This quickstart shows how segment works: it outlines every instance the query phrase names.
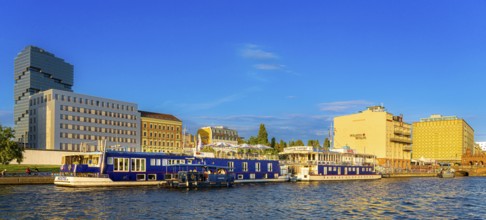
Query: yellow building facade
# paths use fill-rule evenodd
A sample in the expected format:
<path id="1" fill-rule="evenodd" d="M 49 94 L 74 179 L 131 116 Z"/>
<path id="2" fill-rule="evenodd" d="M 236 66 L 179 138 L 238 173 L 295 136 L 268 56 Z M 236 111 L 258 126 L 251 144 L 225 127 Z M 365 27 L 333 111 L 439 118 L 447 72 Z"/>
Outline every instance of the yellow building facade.
<path id="1" fill-rule="evenodd" d="M 223 126 L 216 126 L 214 127 L 203 127 L 198 130 L 198 135 L 201 139 L 202 144 L 205 145 L 216 143 L 225 143 L 235 145 L 239 144 L 238 143 L 238 134 L 236 130 L 234 130 L 227 128 Z"/>
<path id="2" fill-rule="evenodd" d="M 173 115 L 149 112 L 144 111 L 140 111 L 141 117 L 141 138 L 142 152 L 158 152 L 173 153 L 182 151 L 182 121 Z"/>
<path id="3" fill-rule="evenodd" d="M 431 117 L 423 119 L 418 122 L 413 123 L 413 136 L 414 140 L 413 153 L 412 159 L 418 159 L 423 158 L 433 159 L 440 162 L 447 162 L 460 163 L 462 155 L 466 154 L 467 150 L 474 151 L 474 130 L 466 121 L 455 116 L 432 115 Z"/>
<path id="4" fill-rule="evenodd" d="M 402 116 L 395 116 L 390 113 L 386 112 L 384 107 L 380 106 L 369 107 L 365 110 L 355 114 L 336 117 L 334 119 L 334 148 L 341 148 L 344 146 L 348 146 L 360 153 L 376 155 L 379 166 L 389 169 L 410 169 L 411 149 L 412 142 L 411 135 L 411 125 L 404 122 Z"/>

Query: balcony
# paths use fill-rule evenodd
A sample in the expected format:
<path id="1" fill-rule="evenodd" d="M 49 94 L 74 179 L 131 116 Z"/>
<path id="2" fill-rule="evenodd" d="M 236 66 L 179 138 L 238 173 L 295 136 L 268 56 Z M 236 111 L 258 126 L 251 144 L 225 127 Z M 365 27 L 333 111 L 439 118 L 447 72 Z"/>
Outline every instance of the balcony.
<path id="1" fill-rule="evenodd" d="M 394 133 L 398 135 L 410 136 L 411 134 L 410 130 L 403 129 L 399 129 L 395 128 Z"/>
<path id="2" fill-rule="evenodd" d="M 412 144 L 412 140 L 410 138 L 404 137 L 393 137 L 389 139 L 391 140 L 389 141 L 401 143 Z"/>

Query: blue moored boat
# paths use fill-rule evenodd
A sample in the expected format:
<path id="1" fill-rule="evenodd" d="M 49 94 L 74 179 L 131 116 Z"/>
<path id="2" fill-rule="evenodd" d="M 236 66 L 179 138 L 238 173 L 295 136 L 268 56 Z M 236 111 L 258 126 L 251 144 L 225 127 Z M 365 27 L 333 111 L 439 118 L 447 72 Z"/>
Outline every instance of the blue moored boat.
<path id="1" fill-rule="evenodd" d="M 201 165 L 227 167 L 227 172 L 234 174 L 234 183 L 255 182 L 264 182 L 287 181 L 286 170 L 281 170 L 278 160 L 262 159 L 256 157 L 240 158 L 216 158 L 213 156 L 202 153 L 190 155 L 179 155 L 159 153 L 125 152 L 121 151 L 108 151 L 104 152 L 74 153 L 73 154 L 62 157 L 62 164 L 59 175 L 55 177 L 54 183 L 59 186 L 85 187 L 96 186 L 130 186 L 153 185 L 165 184 L 167 180 L 173 178 L 180 171 L 188 171 L 187 167 L 192 166 L 203 166 Z"/>

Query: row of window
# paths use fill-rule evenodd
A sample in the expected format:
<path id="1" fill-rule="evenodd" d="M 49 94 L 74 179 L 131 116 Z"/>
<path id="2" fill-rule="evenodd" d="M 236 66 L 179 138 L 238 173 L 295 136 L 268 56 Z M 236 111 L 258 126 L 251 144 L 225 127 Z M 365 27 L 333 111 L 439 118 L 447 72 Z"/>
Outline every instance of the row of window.
<path id="1" fill-rule="evenodd" d="M 76 151 L 80 151 L 81 149 L 81 144 L 65 143 L 60 143 L 60 150 Z M 89 148 L 85 150 L 89 151 L 95 151 L 99 150 L 97 146 L 95 145 L 90 145 L 86 147 Z"/>
<path id="2" fill-rule="evenodd" d="M 63 129 L 75 130 L 82 131 L 87 131 L 105 133 L 115 134 L 126 135 L 130 135 L 135 136 L 137 135 L 137 131 L 125 130 L 110 128 L 106 128 L 91 126 L 75 125 L 63 123 L 60 123 L 60 128 Z"/>
<path id="3" fill-rule="evenodd" d="M 213 139 L 218 140 L 224 140 L 233 141 L 237 141 L 237 137 L 229 136 L 213 135 Z"/>
<path id="4" fill-rule="evenodd" d="M 150 132 L 149 135 L 149 137 L 153 137 L 157 138 L 157 134 L 159 138 L 169 138 L 173 139 L 174 138 L 174 134 L 158 133 L 154 133 Z M 146 137 L 147 137 L 147 132 L 143 132 L 143 136 Z M 178 133 L 176 136 L 176 139 L 180 139 L 180 137 Z"/>
<path id="5" fill-rule="evenodd" d="M 117 158 L 109 157 L 107 163 L 109 165 L 114 165 L 114 172 L 126 172 L 130 171 L 137 172 L 145 172 L 146 168 L 145 164 L 147 159 L 143 158 L 131 158 L 131 167 L 129 164 L 130 158 Z M 150 166 L 162 166 L 171 165 L 186 164 L 186 162 L 184 159 L 160 159 L 150 158 Z M 261 172 L 261 162 L 255 162 L 255 172 Z M 228 161 L 229 170 L 231 173 L 234 169 L 234 161 Z M 248 162 L 242 162 L 243 172 L 248 172 Z M 273 172 L 273 164 L 268 162 L 267 167 L 267 172 Z M 192 160 L 188 160 L 187 164 L 192 164 Z"/>
<path id="6" fill-rule="evenodd" d="M 230 135 L 237 136 L 237 135 L 236 131 L 232 130 L 213 130 L 212 133 L 213 135 L 217 134 L 215 135 Z"/>
<path id="7" fill-rule="evenodd" d="M 143 123 L 143 128 L 145 129 L 147 128 L 147 124 L 149 124 L 149 128 L 152 129 L 156 129 L 158 128 L 160 130 L 171 130 L 173 131 L 175 127 L 176 131 L 180 131 L 180 126 L 172 126 L 166 125 L 168 126 L 161 124 L 145 123 Z"/>
<path id="8" fill-rule="evenodd" d="M 354 172 L 360 169 L 361 168 L 351 167 L 345 167 L 345 171 L 346 170 Z M 367 171 L 372 171 L 372 168 L 368 168 L 362 167 L 361 170 L 362 172 Z M 330 171 L 337 171 L 337 168 L 335 167 L 328 167 L 327 170 Z M 324 169 L 326 169 L 325 167 Z"/>
<path id="9" fill-rule="evenodd" d="M 255 165 L 255 172 L 261 172 L 261 164 L 260 162 L 256 162 Z M 248 162 L 243 162 L 242 164 L 243 172 L 248 172 Z M 267 166 L 267 172 L 273 172 L 273 165 L 272 163 L 268 163 Z M 234 162 L 230 162 L 232 161 L 228 162 L 228 167 L 232 168 L 231 169 L 231 171 L 234 167 Z"/>
<path id="10" fill-rule="evenodd" d="M 106 140 L 112 142 L 131 143 L 136 143 L 136 139 L 132 138 L 117 137 L 103 136 L 98 135 L 82 134 L 70 133 L 60 132 L 60 138 L 78 139 L 81 140 Z"/>
<path id="11" fill-rule="evenodd" d="M 147 140 L 143 140 L 143 145 L 146 146 L 161 146 L 174 147 L 174 142 L 170 141 L 172 142 L 166 141 L 168 142 L 162 141 L 151 141 L 147 142 Z M 176 142 L 176 147 L 180 147 L 180 143 L 178 142 Z"/>
<path id="12" fill-rule="evenodd" d="M 82 104 L 85 104 L 93 106 L 103 107 L 120 110 L 130 111 L 134 111 L 134 106 L 125 105 L 121 104 L 117 104 L 108 102 L 90 99 L 78 97 L 74 97 L 62 95 L 55 94 L 54 99 L 57 100 L 65 101 L 70 102 Z"/>
<path id="13" fill-rule="evenodd" d="M 91 123 L 107 125 L 125 127 L 136 128 L 137 126 L 137 124 L 136 123 L 124 122 L 112 120 L 109 120 L 94 118 L 79 116 L 68 115 L 64 114 L 60 114 L 60 119 L 64 120 L 75 121 Z"/>
<path id="14" fill-rule="evenodd" d="M 110 117 L 117 118 L 132 120 L 136 120 L 137 118 L 137 116 L 133 115 L 120 113 L 107 111 L 97 110 L 86 108 L 61 105 L 60 108 L 61 110 L 65 111 L 81 113 L 90 114 L 94 115 Z"/>

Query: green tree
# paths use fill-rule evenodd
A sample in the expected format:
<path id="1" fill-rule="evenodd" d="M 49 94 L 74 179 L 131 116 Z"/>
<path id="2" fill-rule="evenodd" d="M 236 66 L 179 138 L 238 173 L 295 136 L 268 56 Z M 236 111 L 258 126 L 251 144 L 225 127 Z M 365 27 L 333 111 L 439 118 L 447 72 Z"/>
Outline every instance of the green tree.
<path id="1" fill-rule="evenodd" d="M 308 142 L 307 146 L 313 146 L 313 148 L 318 149 L 320 149 L 320 144 L 318 140 L 308 140 Z"/>
<path id="2" fill-rule="evenodd" d="M 325 150 L 329 150 L 330 148 L 331 143 L 330 142 L 329 138 L 325 138 L 323 145 L 323 146 Z"/>
<path id="3" fill-rule="evenodd" d="M 258 138 L 253 136 L 252 136 L 248 139 L 247 144 L 254 145 L 258 144 Z"/>
<path id="4" fill-rule="evenodd" d="M 294 141 L 292 140 L 290 141 L 289 142 L 288 146 L 293 147 L 291 146 L 296 146 Z"/>
<path id="5" fill-rule="evenodd" d="M 276 141 L 275 137 L 272 137 L 270 145 L 270 148 L 271 146 L 274 150 L 276 147 Z"/>
<path id="6" fill-rule="evenodd" d="M 268 134 L 267 132 L 264 124 L 260 124 L 260 126 L 257 138 L 258 140 L 258 144 L 269 145 L 268 138 Z"/>
<path id="7" fill-rule="evenodd" d="M 285 147 L 287 147 L 287 145 L 285 141 L 281 140 L 280 140 L 279 144 L 276 146 L 278 146 L 277 149 L 278 152 L 282 152 Z"/>
<path id="8" fill-rule="evenodd" d="M 11 161 L 15 159 L 17 163 L 19 163 L 20 164 L 23 160 L 23 155 L 24 149 L 18 144 L 14 141 L 14 134 L 13 130 L 9 127 L 2 127 L 0 124 L 0 163 L 6 165 L 8 165 Z"/>
<path id="9" fill-rule="evenodd" d="M 304 146 L 304 142 L 303 141 L 299 139 L 300 140 L 298 140 L 294 142 L 294 146 Z"/>
<path id="10" fill-rule="evenodd" d="M 245 140 L 240 137 L 237 138 L 238 144 L 242 144 L 245 143 Z"/>

